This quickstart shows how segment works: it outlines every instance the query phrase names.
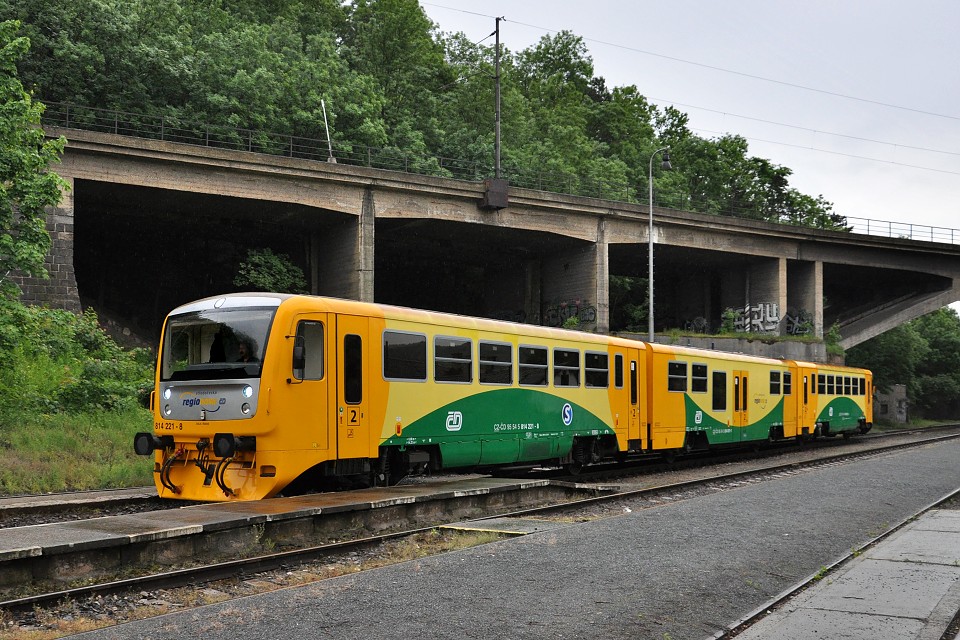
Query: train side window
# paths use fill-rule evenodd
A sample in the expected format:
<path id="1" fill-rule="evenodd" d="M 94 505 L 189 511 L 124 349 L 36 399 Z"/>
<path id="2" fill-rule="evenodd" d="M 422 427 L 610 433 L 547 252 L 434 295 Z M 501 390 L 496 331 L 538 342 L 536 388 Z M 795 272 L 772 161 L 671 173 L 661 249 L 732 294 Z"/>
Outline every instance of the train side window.
<path id="1" fill-rule="evenodd" d="M 447 382 L 468 383 L 472 381 L 472 341 L 466 338 L 443 336 L 434 336 L 434 380 L 438 382 Z"/>
<path id="2" fill-rule="evenodd" d="M 479 346 L 479 381 L 483 384 L 493 384 L 508 385 L 512 384 L 512 365 L 513 361 L 511 344 L 505 343 L 499 343 L 480 341 Z"/>
<path id="3" fill-rule="evenodd" d="M 770 395 L 781 395 L 781 373 L 778 371 L 770 371 Z"/>
<path id="4" fill-rule="evenodd" d="M 619 389 L 623 388 L 624 378 L 624 370 L 623 366 L 624 362 L 622 354 L 615 354 L 614 377 L 614 382 L 615 388 Z"/>
<path id="5" fill-rule="evenodd" d="M 851 377 L 847 376 L 844 379 L 844 395 L 852 395 L 852 381 Z"/>
<path id="6" fill-rule="evenodd" d="M 362 400 L 362 340 L 361 336 L 353 334 L 344 335 L 344 401 L 348 404 L 360 404 Z"/>
<path id="7" fill-rule="evenodd" d="M 726 389 L 727 381 L 727 376 L 726 372 L 718 371 L 714 371 L 712 375 L 712 382 L 713 386 L 712 393 L 712 407 L 713 411 L 726 411 L 727 403 L 727 393 Z"/>
<path id="8" fill-rule="evenodd" d="M 817 386 L 818 394 L 826 394 L 826 376 L 823 374 L 817 374 L 817 379 L 818 381 Z"/>
<path id="9" fill-rule="evenodd" d="M 638 401 L 638 384 L 637 361 L 630 361 L 630 387 L 631 405 L 637 405 Z"/>
<path id="10" fill-rule="evenodd" d="M 609 357 L 607 353 L 591 352 L 587 351 L 584 355 L 584 379 L 586 387 L 601 388 L 607 388 L 609 385 Z"/>
<path id="11" fill-rule="evenodd" d="M 783 372 L 783 395 L 788 396 L 792 394 L 792 372 Z"/>
<path id="12" fill-rule="evenodd" d="M 554 349 L 553 355 L 554 359 L 554 386 L 565 387 L 580 387 L 580 353 L 578 350 Z"/>
<path id="13" fill-rule="evenodd" d="M 383 376 L 386 380 L 426 382 L 427 372 L 427 340 L 426 335 L 395 331 L 383 331 Z"/>
<path id="14" fill-rule="evenodd" d="M 832 375 L 827 375 L 827 381 L 826 385 L 827 389 L 826 393 L 829 395 L 834 395 L 835 391 L 835 386 L 834 381 L 835 377 Z"/>
<path id="15" fill-rule="evenodd" d="M 668 364 L 668 391 L 686 392 L 687 388 L 687 362 L 670 361 Z"/>
<path id="16" fill-rule="evenodd" d="M 708 389 L 708 366 L 705 364 L 691 364 L 691 392 L 706 393 Z"/>
<path id="17" fill-rule="evenodd" d="M 522 386 L 546 386 L 548 382 L 548 349 L 543 347 L 527 346 L 520 345 L 519 350 L 519 384 Z"/>
<path id="18" fill-rule="evenodd" d="M 859 395 L 864 396 L 866 395 L 866 382 L 865 378 L 860 378 L 859 381 Z"/>
<path id="19" fill-rule="evenodd" d="M 324 328 L 322 322 L 312 321 L 299 321 L 297 326 L 295 337 L 295 349 L 294 360 L 295 364 L 303 364 L 302 368 L 294 367 L 293 372 L 294 379 L 303 380 L 321 380 L 324 375 Z M 297 348 L 303 348 L 303 357 L 300 363 L 297 363 Z"/>
<path id="20" fill-rule="evenodd" d="M 734 377 L 733 389 L 734 401 L 734 411 L 738 413 L 741 409 L 740 402 L 740 376 L 736 375 Z"/>

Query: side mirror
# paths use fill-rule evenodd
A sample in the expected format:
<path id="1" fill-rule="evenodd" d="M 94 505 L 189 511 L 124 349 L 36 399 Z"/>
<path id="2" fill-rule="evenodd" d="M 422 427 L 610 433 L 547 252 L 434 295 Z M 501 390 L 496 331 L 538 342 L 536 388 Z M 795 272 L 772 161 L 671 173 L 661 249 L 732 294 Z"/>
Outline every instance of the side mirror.
<path id="1" fill-rule="evenodd" d="M 305 368 L 305 364 L 306 350 L 304 345 L 301 343 L 295 345 L 293 351 L 293 367 L 294 371 L 303 371 Z"/>

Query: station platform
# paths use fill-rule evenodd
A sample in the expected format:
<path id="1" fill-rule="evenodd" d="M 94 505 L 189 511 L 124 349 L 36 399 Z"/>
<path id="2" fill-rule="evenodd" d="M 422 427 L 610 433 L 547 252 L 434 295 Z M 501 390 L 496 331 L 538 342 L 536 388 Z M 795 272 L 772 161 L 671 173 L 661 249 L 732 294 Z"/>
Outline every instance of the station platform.
<path id="1" fill-rule="evenodd" d="M 324 493 L 249 502 L 191 504 L 180 508 L 12 528 L 0 528 L 0 570 L 11 561 L 161 541 L 232 529 L 247 529 L 252 525 L 376 509 L 474 496 L 488 496 L 518 491 L 528 493 L 535 490 L 546 490 L 551 484 L 549 480 L 524 480 L 479 477 L 465 479 L 425 482 L 407 485 L 342 492 Z M 132 490 L 130 494 L 138 494 L 144 490 Z M 30 500 L 43 500 L 43 495 Z"/>
<path id="2" fill-rule="evenodd" d="M 960 510 L 936 510 L 927 513 L 889 537 L 824 577 L 813 586 L 739 635 L 738 640 L 807 640 L 811 638 L 891 640 L 940 640 L 960 608 Z"/>

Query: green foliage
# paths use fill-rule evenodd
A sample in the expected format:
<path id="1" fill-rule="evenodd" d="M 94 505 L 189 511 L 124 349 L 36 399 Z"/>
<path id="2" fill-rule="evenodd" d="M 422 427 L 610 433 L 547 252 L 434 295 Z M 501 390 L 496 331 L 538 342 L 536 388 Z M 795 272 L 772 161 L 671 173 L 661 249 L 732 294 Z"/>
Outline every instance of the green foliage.
<path id="1" fill-rule="evenodd" d="M 33 276 L 45 277 L 44 259 L 51 243 L 46 227 L 46 207 L 58 204 L 66 182 L 48 170 L 48 165 L 59 160 L 65 144 L 64 138 L 47 141 L 39 127 L 43 106 L 33 101 L 20 82 L 16 64 L 28 51 L 29 39 L 17 35 L 20 25 L 14 21 L 0 22 L 0 297 L 17 298 L 20 289 L 8 276 L 14 271 Z"/>
<path id="2" fill-rule="evenodd" d="M 133 455 L 131 444 L 134 432 L 149 429 L 152 417 L 137 402 L 152 385 L 153 357 L 147 350 L 124 351 L 98 327 L 96 314 L 90 309 L 80 316 L 66 311 L 24 306 L 16 301 L 0 300 L 0 493 L 16 493 L 149 483 L 151 467 Z"/>
<path id="3" fill-rule="evenodd" d="M 609 280 L 610 320 L 612 330 L 616 331 L 641 332 L 646 330 L 648 314 L 648 299 L 647 278 L 611 275 Z"/>
<path id="4" fill-rule="evenodd" d="M 742 312 L 728 307 L 721 313 L 721 325 L 719 331 L 720 335 L 732 334 L 736 332 L 736 328 L 737 322 L 742 314 Z"/>
<path id="5" fill-rule="evenodd" d="M 840 344 L 842 337 L 839 325 L 835 322 L 826 333 L 824 337 L 824 341 L 827 354 L 838 356 L 843 356 L 846 352 Z"/>
<path id="6" fill-rule="evenodd" d="M 135 408 L 143 390 L 151 385 L 152 371 L 152 355 L 144 350 L 124 351 L 99 328 L 96 314 L 91 308 L 80 315 L 61 310 L 25 306 L 17 302 L 6 300 L 0 303 L 0 380 L 0 430 L 7 421 L 7 417 L 32 413 L 51 413 L 95 411 L 117 411 Z"/>
<path id="7" fill-rule="evenodd" d="M 460 33 L 440 33 L 415 0 L 288 0 L 199 3 L 183 0 L 0 0 L 0 19 L 19 19 L 34 47 L 18 64 L 22 80 L 42 99 L 165 118 L 165 125 L 207 136 L 206 122 L 231 128 L 223 140 L 241 145 L 250 135 L 239 128 L 325 140 L 321 102 L 325 101 L 337 153 L 366 159 L 362 146 L 384 147 L 383 166 L 443 176 L 452 174 L 441 158 L 456 158 L 457 175 L 481 179 L 493 173 L 493 46 L 489 39 L 476 45 Z M 745 138 L 728 135 L 708 140 L 690 132 L 687 115 L 672 107 L 652 106 L 636 86 L 610 87 L 598 76 L 583 37 L 562 30 L 521 51 L 501 50 L 502 171 L 514 184 L 628 201 L 647 202 L 649 157 L 658 147 L 671 147 L 674 171 L 654 170 L 656 204 L 718 214 L 833 229 L 847 228 L 825 199 L 799 193 L 789 185 L 790 169 L 750 155 Z"/>
<path id="8" fill-rule="evenodd" d="M 902 325 L 850 349 L 847 359 L 848 364 L 870 368 L 874 371 L 876 388 L 887 392 L 893 384 L 905 384 L 912 409 L 910 413 L 928 418 L 955 419 L 960 416 L 960 318 L 953 309 L 947 307 Z"/>
<path id="9" fill-rule="evenodd" d="M 275 254 L 270 248 L 265 249 L 252 249 L 248 251 L 247 259 L 239 265 L 238 272 L 234 280 L 234 285 L 238 287 L 258 291 L 289 293 L 306 293 L 306 281 L 303 271 L 293 263 L 286 254 Z"/>

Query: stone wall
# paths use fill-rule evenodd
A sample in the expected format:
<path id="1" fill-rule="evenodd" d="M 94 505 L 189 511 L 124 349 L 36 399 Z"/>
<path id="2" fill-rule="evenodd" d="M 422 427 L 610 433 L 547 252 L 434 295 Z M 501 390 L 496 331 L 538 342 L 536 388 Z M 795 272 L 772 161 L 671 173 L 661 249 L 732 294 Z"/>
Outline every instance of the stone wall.
<path id="1" fill-rule="evenodd" d="M 69 189 L 64 192 L 60 205 L 48 212 L 46 227 L 51 239 L 51 247 L 43 263 L 50 278 L 25 277 L 15 274 L 11 277 L 22 289 L 21 301 L 27 304 L 45 306 L 78 312 L 82 311 L 74 269 L 74 200 L 73 181 L 68 179 Z"/>

